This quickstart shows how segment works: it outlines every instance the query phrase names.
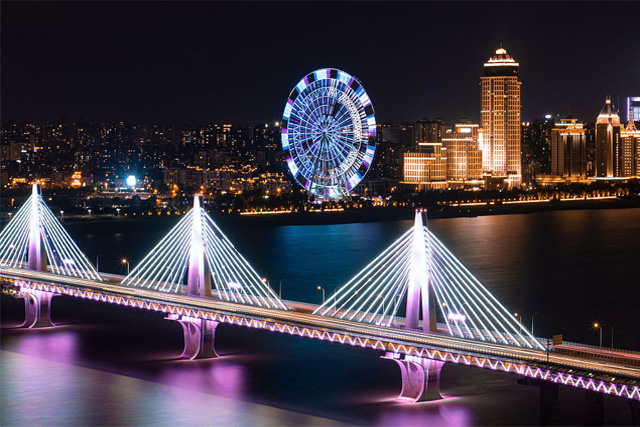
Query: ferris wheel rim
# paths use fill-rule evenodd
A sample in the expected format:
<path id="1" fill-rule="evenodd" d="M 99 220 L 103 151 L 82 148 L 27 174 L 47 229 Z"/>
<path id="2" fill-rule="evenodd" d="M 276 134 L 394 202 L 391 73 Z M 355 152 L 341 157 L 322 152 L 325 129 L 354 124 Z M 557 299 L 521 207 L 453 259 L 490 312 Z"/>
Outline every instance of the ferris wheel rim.
<path id="1" fill-rule="evenodd" d="M 340 198 L 354 188 L 364 177 L 371 165 L 375 151 L 375 141 L 376 131 L 375 112 L 369 96 L 357 79 L 344 71 L 333 68 L 324 68 L 312 72 L 303 77 L 291 91 L 285 105 L 281 126 L 283 151 L 287 152 L 287 164 L 296 181 L 310 193 L 326 198 Z"/>

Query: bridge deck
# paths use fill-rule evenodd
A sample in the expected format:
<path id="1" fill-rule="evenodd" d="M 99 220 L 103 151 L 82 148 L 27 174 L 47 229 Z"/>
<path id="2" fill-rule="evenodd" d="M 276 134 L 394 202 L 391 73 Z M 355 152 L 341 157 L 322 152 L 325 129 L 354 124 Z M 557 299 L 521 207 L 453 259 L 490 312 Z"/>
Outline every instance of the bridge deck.
<path id="1" fill-rule="evenodd" d="M 560 376 L 561 380 L 573 381 L 572 376 L 584 378 L 585 388 L 590 388 L 588 382 L 597 380 L 635 390 L 628 397 L 640 400 L 640 370 L 637 366 L 637 355 L 618 352 L 611 361 L 611 354 L 594 353 L 592 348 L 575 354 L 562 354 L 552 347 L 549 352 L 515 347 L 436 334 L 429 334 L 390 327 L 362 323 L 310 314 L 317 306 L 312 304 L 287 302 L 288 311 L 234 303 L 215 299 L 162 292 L 119 285 L 119 276 L 103 275 L 106 281 L 100 282 L 48 273 L 2 268 L 0 274 L 10 286 L 18 286 L 36 282 L 58 286 L 61 293 L 70 294 L 77 291 L 97 293 L 169 307 L 183 308 L 194 314 L 199 313 L 206 314 L 215 313 L 228 319 L 240 317 L 246 320 L 245 325 L 267 328 L 280 332 L 292 333 L 294 327 L 299 331 L 308 330 L 298 334 L 312 338 L 337 337 L 336 341 L 345 342 L 339 337 L 359 338 L 363 346 L 399 353 L 429 357 L 523 374 L 528 370 L 552 372 Z"/>

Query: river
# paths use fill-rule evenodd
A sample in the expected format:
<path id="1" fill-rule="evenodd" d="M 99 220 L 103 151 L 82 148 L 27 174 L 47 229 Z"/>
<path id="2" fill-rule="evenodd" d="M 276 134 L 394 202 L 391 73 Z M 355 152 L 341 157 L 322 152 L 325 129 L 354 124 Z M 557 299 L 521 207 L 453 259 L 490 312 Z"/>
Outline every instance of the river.
<path id="1" fill-rule="evenodd" d="M 370 425 L 537 425 L 538 421 L 538 388 L 516 384 L 516 376 L 449 364 L 442 371 L 441 387 L 445 400 L 414 405 L 394 401 L 400 389 L 399 369 L 393 362 L 381 360 L 375 351 L 223 325 L 216 337 L 221 359 L 200 361 L 175 361 L 181 349 L 181 327 L 155 314 L 65 298 L 54 299 L 53 320 L 62 326 L 45 330 L 20 330 L 21 301 L 2 296 L 2 310 L 0 420 L 2 425 L 17 424 L 114 425 L 137 424 L 305 425 L 351 424 Z M 595 320 L 603 324 L 603 345 L 614 347 L 640 350 L 640 327 L 638 323 L 640 272 L 640 209 L 597 209 L 430 220 L 429 227 L 507 308 L 522 314 L 522 322 L 538 336 L 564 335 L 565 340 L 599 345 L 599 334 L 591 326 Z M 327 225 L 266 226 L 226 217 L 217 219 L 224 232 L 258 272 L 266 277 L 277 293 L 280 283 L 284 299 L 320 303 L 323 296 L 316 286 L 325 287 L 328 297 L 413 224 L 410 220 Z M 71 235 L 91 260 L 99 260 L 101 270 L 122 274 L 127 270 L 121 259 L 127 257 L 132 268 L 178 220 L 173 218 L 66 224 Z M 561 394 L 561 424 L 584 424 L 584 391 L 562 387 Z M 609 397 L 605 399 L 605 423 L 612 425 L 630 424 L 630 414 L 624 401 Z"/>

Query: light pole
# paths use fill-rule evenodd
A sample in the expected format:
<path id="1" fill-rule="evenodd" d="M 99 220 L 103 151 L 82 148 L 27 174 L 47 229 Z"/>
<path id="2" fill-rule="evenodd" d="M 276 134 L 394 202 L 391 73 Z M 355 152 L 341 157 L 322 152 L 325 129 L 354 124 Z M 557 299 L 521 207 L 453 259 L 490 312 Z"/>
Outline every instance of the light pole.
<path id="1" fill-rule="evenodd" d="M 90 209 L 88 209 L 88 214 L 90 218 L 91 214 L 92 210 Z"/>
<path id="2" fill-rule="evenodd" d="M 323 287 L 319 286 L 317 286 L 317 289 L 322 291 L 322 301 L 324 305 L 325 302 L 325 289 Z"/>
<path id="3" fill-rule="evenodd" d="M 120 215 L 120 212 L 121 208 L 116 208 L 117 213 L 117 217 L 121 216 Z"/>
<path id="4" fill-rule="evenodd" d="M 602 325 L 596 322 L 597 323 L 594 323 L 593 327 L 600 330 L 600 352 L 602 352 Z"/>
<path id="5" fill-rule="evenodd" d="M 287 279 L 282 279 L 281 281 L 280 279 L 279 286 L 279 296 L 280 300 L 282 298 L 281 294 L 282 288 L 282 282 L 286 280 Z"/>
<path id="6" fill-rule="evenodd" d="M 534 312 L 531 317 L 531 334 L 534 335 L 534 316 L 539 313 L 538 312 Z"/>
<path id="7" fill-rule="evenodd" d="M 618 324 L 617 323 L 613 323 L 611 327 L 611 351 L 613 354 L 614 344 L 613 346 L 614 341 L 613 338 L 614 326 Z"/>
<path id="8" fill-rule="evenodd" d="M 65 219 L 64 218 L 64 210 L 60 210 L 61 220 Z"/>
<path id="9" fill-rule="evenodd" d="M 515 311 L 514 316 L 517 318 L 519 318 L 520 332 L 521 335 L 522 333 L 522 316 L 516 312 Z"/>
<path id="10" fill-rule="evenodd" d="M 120 261 L 122 261 L 122 264 L 126 264 L 127 266 L 127 277 L 130 273 L 130 266 L 129 261 L 125 258 L 124 258 Z"/>
<path id="11" fill-rule="evenodd" d="M 100 255 L 97 255 L 96 262 L 96 270 L 99 271 L 99 259 L 102 254 L 98 254 Z"/>

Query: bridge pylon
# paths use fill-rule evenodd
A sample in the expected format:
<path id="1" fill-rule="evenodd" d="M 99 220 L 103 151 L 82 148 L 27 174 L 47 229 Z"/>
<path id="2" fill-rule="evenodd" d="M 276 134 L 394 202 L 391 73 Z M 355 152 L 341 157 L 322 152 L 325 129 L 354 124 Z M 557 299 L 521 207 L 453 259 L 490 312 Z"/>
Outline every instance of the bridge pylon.
<path id="1" fill-rule="evenodd" d="M 423 333 L 435 333 L 508 346 L 545 350 L 544 346 L 518 320 L 451 252 L 426 225 L 426 210 L 420 209 L 415 212 L 414 225 L 389 246 L 330 298 L 315 310 L 314 314 L 387 327 L 414 330 L 422 329 Z"/>
<path id="2" fill-rule="evenodd" d="M 407 298 L 405 327 L 408 329 L 419 329 L 420 306 L 422 304 L 423 332 L 437 332 L 436 312 L 435 297 L 431 283 L 430 273 L 428 267 L 428 244 L 424 230 L 427 224 L 426 209 L 417 209 L 415 213 L 412 241 L 412 253 L 411 262 L 409 270 L 409 280 L 407 290 Z"/>
<path id="3" fill-rule="evenodd" d="M 193 207 L 178 223 L 122 281 L 124 285 L 193 296 L 208 297 L 231 302 L 287 310 L 285 306 L 265 280 L 261 278 L 220 229 L 204 209 L 201 196 L 195 195 Z"/>
<path id="4" fill-rule="evenodd" d="M 0 268 L 25 269 L 38 272 L 57 274 L 95 280 L 102 280 L 97 271 L 78 247 L 43 200 L 40 186 L 33 183 L 30 197 L 0 234 Z M 53 326 L 50 316 L 51 300 L 56 294 L 48 292 L 23 289 L 19 295 L 23 295 L 25 302 L 25 320 L 23 327 L 35 328 Z"/>
<path id="5" fill-rule="evenodd" d="M 187 275 L 187 291 L 188 295 L 211 296 L 211 273 L 205 258 L 206 253 L 204 247 L 206 243 L 203 236 L 203 222 L 202 215 L 203 209 L 200 208 L 201 202 L 201 196 L 195 195 L 194 202 L 193 210 L 195 215 L 191 229 L 191 242 L 189 252 L 189 261 Z"/>

